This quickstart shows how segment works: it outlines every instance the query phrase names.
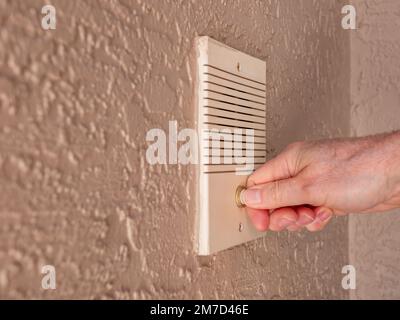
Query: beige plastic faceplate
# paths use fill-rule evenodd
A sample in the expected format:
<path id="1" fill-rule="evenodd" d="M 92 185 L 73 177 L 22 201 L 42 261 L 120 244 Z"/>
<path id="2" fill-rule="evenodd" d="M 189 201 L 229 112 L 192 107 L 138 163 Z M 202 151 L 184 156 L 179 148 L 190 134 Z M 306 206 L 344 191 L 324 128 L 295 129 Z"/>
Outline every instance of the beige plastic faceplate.
<path id="1" fill-rule="evenodd" d="M 200 141 L 199 202 L 197 240 L 197 250 L 199 255 L 208 255 L 227 248 L 258 238 L 264 234 L 256 230 L 249 221 L 244 209 L 237 206 L 235 200 L 235 193 L 238 186 L 246 184 L 247 176 L 266 161 L 266 112 L 265 103 L 266 63 L 216 41 L 206 36 L 196 38 L 197 68 L 197 119 Z M 221 139 L 219 143 L 214 141 L 216 132 Z"/>

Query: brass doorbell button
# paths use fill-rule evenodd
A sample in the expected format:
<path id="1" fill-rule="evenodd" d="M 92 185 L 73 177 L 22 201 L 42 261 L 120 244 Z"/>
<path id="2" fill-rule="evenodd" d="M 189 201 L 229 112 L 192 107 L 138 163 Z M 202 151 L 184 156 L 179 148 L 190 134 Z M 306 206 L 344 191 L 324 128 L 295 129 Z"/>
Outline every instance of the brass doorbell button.
<path id="1" fill-rule="evenodd" d="M 235 193 L 235 199 L 236 205 L 240 208 L 242 208 L 246 206 L 242 200 L 241 195 L 243 190 L 246 190 L 246 187 L 242 186 L 238 186 Z"/>

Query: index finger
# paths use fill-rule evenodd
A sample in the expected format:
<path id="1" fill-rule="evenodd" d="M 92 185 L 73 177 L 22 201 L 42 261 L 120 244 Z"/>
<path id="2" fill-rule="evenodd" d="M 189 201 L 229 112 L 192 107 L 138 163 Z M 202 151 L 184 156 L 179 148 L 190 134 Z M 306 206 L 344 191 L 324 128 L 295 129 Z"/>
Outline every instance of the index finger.
<path id="1" fill-rule="evenodd" d="M 300 154 L 302 149 L 304 145 L 304 142 L 296 142 L 287 146 L 282 152 L 272 159 L 268 161 L 254 172 L 253 174 L 249 176 L 247 186 L 250 187 L 256 185 L 294 177 L 297 173 L 301 171 L 305 165 L 305 164 L 300 161 Z"/>

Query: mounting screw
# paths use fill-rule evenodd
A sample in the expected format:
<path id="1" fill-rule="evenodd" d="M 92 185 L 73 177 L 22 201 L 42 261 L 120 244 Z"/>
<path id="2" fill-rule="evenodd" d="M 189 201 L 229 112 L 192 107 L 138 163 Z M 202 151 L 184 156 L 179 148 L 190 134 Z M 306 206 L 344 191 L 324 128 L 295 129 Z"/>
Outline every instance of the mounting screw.
<path id="1" fill-rule="evenodd" d="M 241 223 L 239 223 L 239 232 L 242 232 L 244 228 L 243 224 Z"/>
<path id="2" fill-rule="evenodd" d="M 239 73 L 240 71 L 241 66 L 239 62 L 237 62 L 236 68 Z"/>

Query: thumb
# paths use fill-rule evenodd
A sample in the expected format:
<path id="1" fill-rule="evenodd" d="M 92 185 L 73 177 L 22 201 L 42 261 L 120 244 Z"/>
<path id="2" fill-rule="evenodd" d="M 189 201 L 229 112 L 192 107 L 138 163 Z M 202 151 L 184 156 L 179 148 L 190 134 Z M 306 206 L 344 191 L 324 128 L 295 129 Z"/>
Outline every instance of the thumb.
<path id="1" fill-rule="evenodd" d="M 273 209 L 304 204 L 310 204 L 308 194 L 303 187 L 303 185 L 298 178 L 289 178 L 268 183 L 256 185 L 243 191 L 242 198 L 244 203 L 249 207 L 259 209 Z"/>

